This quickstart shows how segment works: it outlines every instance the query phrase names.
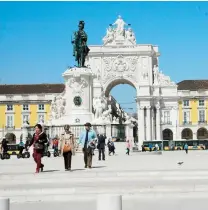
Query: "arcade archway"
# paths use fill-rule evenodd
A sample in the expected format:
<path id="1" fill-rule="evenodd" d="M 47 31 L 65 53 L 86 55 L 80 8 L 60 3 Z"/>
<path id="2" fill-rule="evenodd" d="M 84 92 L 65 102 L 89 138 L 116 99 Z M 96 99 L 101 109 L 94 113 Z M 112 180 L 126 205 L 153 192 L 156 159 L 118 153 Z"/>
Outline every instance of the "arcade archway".
<path id="1" fill-rule="evenodd" d="M 208 139 L 208 130 L 207 129 L 202 127 L 203 128 L 199 128 L 197 131 L 197 139 Z"/>
<path id="2" fill-rule="evenodd" d="M 183 139 L 188 139 L 186 140 L 193 139 L 193 133 L 191 129 L 187 128 L 186 128 L 182 130 L 181 137 Z"/>
<path id="3" fill-rule="evenodd" d="M 16 142 L 16 138 L 15 134 L 11 133 L 7 133 L 5 136 L 5 137 L 9 144 L 15 144 Z"/>
<path id="4" fill-rule="evenodd" d="M 163 130 L 162 135 L 163 133 L 163 140 L 173 140 L 173 133 L 171 129 L 167 129 Z"/>

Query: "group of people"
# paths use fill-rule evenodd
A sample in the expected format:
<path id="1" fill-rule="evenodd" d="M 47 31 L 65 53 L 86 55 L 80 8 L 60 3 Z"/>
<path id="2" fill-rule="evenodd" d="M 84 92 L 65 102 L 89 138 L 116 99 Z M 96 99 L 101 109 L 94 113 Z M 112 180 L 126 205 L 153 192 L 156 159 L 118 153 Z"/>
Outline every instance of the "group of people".
<path id="1" fill-rule="evenodd" d="M 76 152 L 78 150 L 78 146 L 80 146 L 82 150 L 84 158 L 84 168 L 92 168 L 92 161 L 95 149 L 97 148 L 99 152 L 98 159 L 100 162 L 101 160 L 105 161 L 105 147 L 107 146 L 109 151 L 108 155 L 115 154 L 115 147 L 114 142 L 110 137 L 106 145 L 106 139 L 107 137 L 103 134 L 97 134 L 92 128 L 91 123 L 85 123 L 85 129 L 81 133 L 79 137 L 79 141 L 77 145 L 74 135 L 71 131 L 69 125 L 64 125 L 64 131 L 58 139 L 58 137 L 53 140 L 53 147 L 54 151 L 57 151 L 59 155 L 64 157 L 64 165 L 66 172 L 71 170 L 72 157 Z M 33 157 L 36 164 L 36 173 L 42 172 L 44 169 L 44 165 L 42 162 L 42 158 L 45 151 L 45 146 L 48 142 L 48 138 L 41 124 L 36 124 L 34 133 L 31 140 L 25 144 L 20 140 L 19 147 L 20 152 L 22 155 L 23 149 L 28 150 L 32 145 L 33 149 Z M 3 148 L 3 151 L 6 152 L 8 151 L 8 142 L 4 139 L 3 139 L 1 148 Z M 130 155 L 129 154 L 130 150 L 130 144 L 127 140 L 127 150 L 126 154 Z"/>
<path id="2" fill-rule="evenodd" d="M 99 152 L 98 160 L 105 160 L 105 156 L 106 136 L 103 134 L 97 134 L 92 128 L 91 123 L 86 123 L 84 131 L 80 134 L 79 139 L 79 144 L 82 150 L 84 158 L 84 168 L 92 168 L 92 161 L 95 148 L 96 150 L 96 145 Z M 64 132 L 59 139 L 57 138 L 53 140 L 53 146 L 54 150 L 58 150 L 59 154 L 64 157 L 64 166 L 66 171 L 70 171 L 71 169 L 72 157 L 76 152 L 78 148 L 76 142 L 74 135 L 71 131 L 69 125 L 64 125 Z M 47 142 L 47 135 L 43 131 L 42 125 L 38 124 L 35 127 L 35 132 L 30 142 L 29 147 L 33 145 L 33 157 L 36 164 L 36 174 L 44 170 L 44 166 L 41 161 L 42 155 L 44 152 L 44 146 Z M 115 146 L 112 140 L 109 140 L 107 144 L 109 151 L 109 156 L 111 153 L 115 154 Z"/>

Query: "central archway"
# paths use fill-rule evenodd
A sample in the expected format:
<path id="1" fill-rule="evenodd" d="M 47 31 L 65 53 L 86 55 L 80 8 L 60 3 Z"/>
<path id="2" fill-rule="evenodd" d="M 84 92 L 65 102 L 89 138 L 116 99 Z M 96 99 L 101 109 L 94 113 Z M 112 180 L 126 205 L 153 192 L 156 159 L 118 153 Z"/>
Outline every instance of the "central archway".
<path id="1" fill-rule="evenodd" d="M 126 136 L 128 138 L 135 142 L 138 141 L 138 135 L 137 116 L 136 101 L 135 99 L 137 94 L 135 84 L 134 84 L 129 80 L 122 78 L 111 78 L 111 80 L 104 86 L 104 90 L 105 95 L 108 99 L 108 105 L 110 105 L 112 110 L 112 131 L 111 131 L 113 136 L 117 136 L 118 140 L 124 140 Z M 130 117 L 136 118 L 135 119 L 134 123 L 134 128 L 130 131 L 129 132 L 126 130 L 128 126 L 126 128 L 126 123 L 129 118 Z"/>
<path id="2" fill-rule="evenodd" d="M 132 81 L 128 79 L 122 78 L 111 78 L 111 80 L 106 83 L 104 87 L 105 96 L 107 97 L 109 96 L 112 89 L 118 85 L 129 85 L 134 88 L 135 88 L 136 92 L 137 91 L 136 86 L 136 84 Z"/>

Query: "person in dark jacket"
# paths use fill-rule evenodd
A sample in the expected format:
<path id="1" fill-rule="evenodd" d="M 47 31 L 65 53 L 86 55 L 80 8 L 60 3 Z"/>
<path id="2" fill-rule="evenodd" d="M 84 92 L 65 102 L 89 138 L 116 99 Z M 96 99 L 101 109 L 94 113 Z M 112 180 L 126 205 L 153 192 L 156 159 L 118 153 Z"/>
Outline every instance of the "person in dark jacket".
<path id="1" fill-rule="evenodd" d="M 29 146 L 32 146 L 33 144 L 33 155 L 34 161 L 35 161 L 37 165 L 36 169 L 36 173 L 39 173 L 41 168 L 41 173 L 43 170 L 44 166 L 41 162 L 41 158 L 44 152 L 44 144 L 47 143 L 47 136 L 42 130 L 42 126 L 39 124 L 38 123 L 35 127 L 35 132 Z"/>
<path id="2" fill-rule="evenodd" d="M 6 138 L 3 138 L 2 142 L 3 154 L 4 154 L 8 152 L 8 140 L 7 142 Z"/>
<path id="3" fill-rule="evenodd" d="M 105 148 L 106 142 L 105 144 L 106 137 L 106 135 L 105 137 L 102 133 L 101 135 L 98 135 L 98 143 L 97 147 L 99 151 L 99 162 L 101 160 L 101 156 L 102 156 L 102 160 L 105 160 Z"/>

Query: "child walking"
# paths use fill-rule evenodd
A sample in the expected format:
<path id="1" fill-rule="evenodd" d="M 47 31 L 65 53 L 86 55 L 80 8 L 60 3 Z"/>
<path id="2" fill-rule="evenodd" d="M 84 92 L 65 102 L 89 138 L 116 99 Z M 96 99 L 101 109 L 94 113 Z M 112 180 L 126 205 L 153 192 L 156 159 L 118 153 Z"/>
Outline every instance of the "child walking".
<path id="1" fill-rule="evenodd" d="M 126 154 L 129 155 L 130 151 L 130 143 L 128 139 L 126 143 L 127 150 Z"/>

